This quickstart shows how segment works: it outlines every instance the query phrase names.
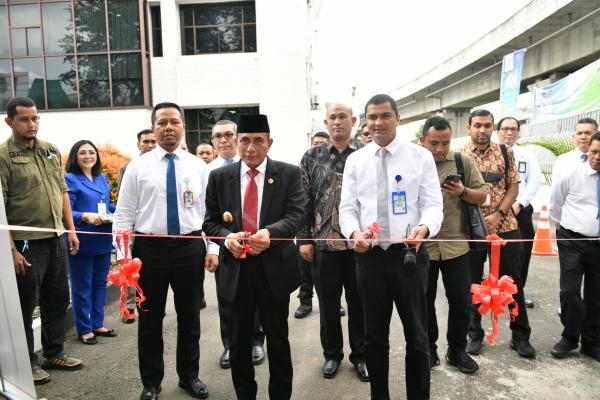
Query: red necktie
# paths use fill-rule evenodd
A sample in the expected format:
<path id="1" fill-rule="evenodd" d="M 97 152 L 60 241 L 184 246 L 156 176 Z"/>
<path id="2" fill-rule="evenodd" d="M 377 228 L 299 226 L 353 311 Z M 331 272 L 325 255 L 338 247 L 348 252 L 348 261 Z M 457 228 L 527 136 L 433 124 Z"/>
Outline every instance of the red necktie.
<path id="1" fill-rule="evenodd" d="M 260 172 L 256 169 L 251 169 L 248 171 L 249 179 L 244 196 L 243 217 L 243 227 L 244 231 L 249 232 L 253 234 L 256 233 L 257 227 L 258 190 L 254 177 Z"/>

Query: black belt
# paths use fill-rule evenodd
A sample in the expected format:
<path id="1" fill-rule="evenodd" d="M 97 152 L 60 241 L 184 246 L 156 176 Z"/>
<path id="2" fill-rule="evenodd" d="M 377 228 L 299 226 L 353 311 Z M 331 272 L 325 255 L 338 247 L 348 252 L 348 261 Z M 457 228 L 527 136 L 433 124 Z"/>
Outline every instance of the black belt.
<path id="1" fill-rule="evenodd" d="M 159 244 L 166 245 L 174 246 L 182 244 L 189 243 L 188 240 L 183 241 L 178 239 L 182 239 L 181 235 L 185 237 L 188 236 L 202 236 L 203 234 L 201 230 L 196 230 L 198 231 L 193 231 L 187 234 L 179 235 L 176 237 L 166 237 L 158 236 L 159 234 L 150 234 L 142 232 L 136 231 L 133 234 L 144 235 L 146 236 L 141 236 L 137 239 L 147 239 Z"/>
<path id="2" fill-rule="evenodd" d="M 565 233 L 569 236 L 571 236 L 578 239 L 588 239 L 583 241 L 583 242 L 596 247 L 600 247 L 600 241 L 599 239 L 595 239 L 589 236 L 583 235 L 579 233 L 560 226 L 559 231 Z"/>

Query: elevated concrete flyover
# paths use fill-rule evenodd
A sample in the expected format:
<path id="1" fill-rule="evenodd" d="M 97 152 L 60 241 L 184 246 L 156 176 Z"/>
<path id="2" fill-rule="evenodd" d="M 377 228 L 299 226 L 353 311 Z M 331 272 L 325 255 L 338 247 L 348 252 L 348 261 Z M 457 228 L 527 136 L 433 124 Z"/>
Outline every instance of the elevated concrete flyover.
<path id="1" fill-rule="evenodd" d="M 521 88 L 521 93 L 527 92 L 530 85 L 545 85 L 561 78 L 600 58 L 600 0 L 533 0 L 506 21 L 451 58 L 407 84 L 389 93 L 396 99 L 402 119 L 402 124 L 429 117 L 434 113 L 442 113 L 451 120 L 453 126 L 464 126 L 470 109 L 479 105 L 499 100 L 501 69 L 503 56 L 523 48 L 527 50 L 524 61 Z"/>

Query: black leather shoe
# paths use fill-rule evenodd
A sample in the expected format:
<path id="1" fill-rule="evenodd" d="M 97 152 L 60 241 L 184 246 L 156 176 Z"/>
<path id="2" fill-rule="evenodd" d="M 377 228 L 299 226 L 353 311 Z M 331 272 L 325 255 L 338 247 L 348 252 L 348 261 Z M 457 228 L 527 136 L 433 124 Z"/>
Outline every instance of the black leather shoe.
<path id="1" fill-rule="evenodd" d="M 527 297 L 524 301 L 525 307 L 528 308 L 534 308 L 534 301 L 530 299 L 527 299 Z"/>
<path id="2" fill-rule="evenodd" d="M 294 314 L 294 318 L 301 319 L 308 315 L 308 314 L 312 312 L 312 306 L 311 304 L 307 304 L 301 303 L 297 309 Z"/>
<path id="3" fill-rule="evenodd" d="M 578 346 L 578 344 L 564 337 L 562 337 L 553 347 L 551 351 L 551 355 L 555 358 L 560 359 L 564 358 L 568 356 L 572 350 L 575 350 Z"/>
<path id="4" fill-rule="evenodd" d="M 354 364 L 354 365 L 357 375 L 360 381 L 365 382 L 370 382 L 370 379 L 366 364 L 365 362 L 358 362 Z"/>
<path id="5" fill-rule="evenodd" d="M 89 345 L 93 345 L 97 344 L 97 340 L 96 336 L 92 336 L 88 338 L 86 338 L 82 335 L 80 335 L 79 338 L 80 341 L 85 344 Z"/>
<path id="6" fill-rule="evenodd" d="M 346 312 L 343 306 L 340 306 L 340 316 L 342 317 L 346 315 Z"/>
<path id="7" fill-rule="evenodd" d="M 160 397 L 158 396 L 162 389 L 161 386 L 156 387 L 158 388 L 152 387 L 144 387 L 140 396 L 140 400 L 156 400 Z"/>
<path id="8" fill-rule="evenodd" d="M 180 387 L 187 391 L 188 394 L 194 398 L 205 399 L 209 397 L 209 393 L 207 387 L 199 378 L 194 378 L 187 381 L 179 380 L 179 387 Z"/>
<path id="9" fill-rule="evenodd" d="M 449 349 L 448 350 L 445 356 L 446 360 L 449 364 L 458 368 L 460 372 L 467 374 L 475 373 L 479 368 L 478 364 L 468 355 L 466 351 L 456 351 Z"/>
<path id="10" fill-rule="evenodd" d="M 466 348 L 467 353 L 474 355 L 479 355 L 481 352 L 483 344 L 483 339 L 473 339 L 469 338 L 468 341 Z"/>
<path id="11" fill-rule="evenodd" d="M 580 351 L 581 354 L 588 356 L 595 359 L 596 361 L 600 362 L 600 347 L 595 347 L 589 346 L 582 344 Z"/>
<path id="12" fill-rule="evenodd" d="M 528 340 L 521 340 L 513 338 L 509 344 L 510 348 L 516 351 L 521 357 L 528 358 L 536 358 L 536 351 L 534 347 L 530 343 Z"/>
<path id="13" fill-rule="evenodd" d="M 252 357 L 253 363 L 254 365 L 258 365 L 262 364 L 265 358 L 265 356 L 263 346 L 259 345 L 254 345 L 252 349 Z"/>
<path id="14" fill-rule="evenodd" d="M 324 378 L 331 379 L 335 377 L 338 371 L 339 367 L 339 362 L 335 360 L 331 359 L 326 361 L 323 367 L 323 374 Z"/>
<path id="15" fill-rule="evenodd" d="M 219 364 L 220 368 L 224 369 L 228 369 L 231 367 L 230 360 L 230 353 L 229 349 L 225 349 L 222 354 L 220 358 Z"/>
<path id="16" fill-rule="evenodd" d="M 93 333 L 96 335 L 94 336 L 110 337 L 114 337 L 118 335 L 114 329 L 109 329 L 105 331 L 94 330 Z"/>

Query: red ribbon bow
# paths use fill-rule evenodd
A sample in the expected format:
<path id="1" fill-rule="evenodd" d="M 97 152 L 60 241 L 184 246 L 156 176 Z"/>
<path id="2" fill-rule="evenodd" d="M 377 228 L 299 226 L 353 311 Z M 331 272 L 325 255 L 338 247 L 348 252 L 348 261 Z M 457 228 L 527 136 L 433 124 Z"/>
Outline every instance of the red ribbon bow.
<path id="1" fill-rule="evenodd" d="M 250 238 L 250 232 L 246 232 L 245 231 L 244 236 L 241 240 L 243 241 L 243 249 L 241 254 L 238 259 L 245 259 L 247 258 L 247 254 L 251 251 L 251 246 L 249 242 Z"/>
<path id="2" fill-rule="evenodd" d="M 513 321 L 517 317 L 519 312 L 518 305 L 512 295 L 518 292 L 517 287 L 513 280 L 510 276 L 505 275 L 498 279 L 499 272 L 500 252 L 500 247 L 508 243 L 495 234 L 486 236 L 486 240 L 491 241 L 491 250 L 490 273 L 488 277 L 482 281 L 482 285 L 476 284 L 471 284 L 472 304 L 480 304 L 478 309 L 479 313 L 483 315 L 491 310 L 492 330 L 486 335 L 490 345 L 493 346 L 496 337 L 498 337 L 498 317 L 505 313 L 504 307 L 512 304 L 514 306 L 510 311 L 510 317 Z"/>
<path id="3" fill-rule="evenodd" d="M 124 254 L 124 258 L 120 260 L 121 265 L 110 272 L 107 277 L 107 280 L 120 289 L 120 303 L 119 305 L 120 313 L 125 319 L 135 318 L 134 314 L 130 313 L 126 306 L 128 287 L 134 287 L 138 294 L 135 298 L 137 306 L 141 308 L 141 304 L 145 301 L 146 297 L 144 296 L 143 291 L 138 282 L 140 277 L 139 272 L 142 266 L 141 260 L 137 258 L 133 259 L 128 259 L 128 250 L 129 236 L 130 230 L 116 233 L 116 240 L 118 248 L 121 248 L 121 242 L 123 242 Z"/>

